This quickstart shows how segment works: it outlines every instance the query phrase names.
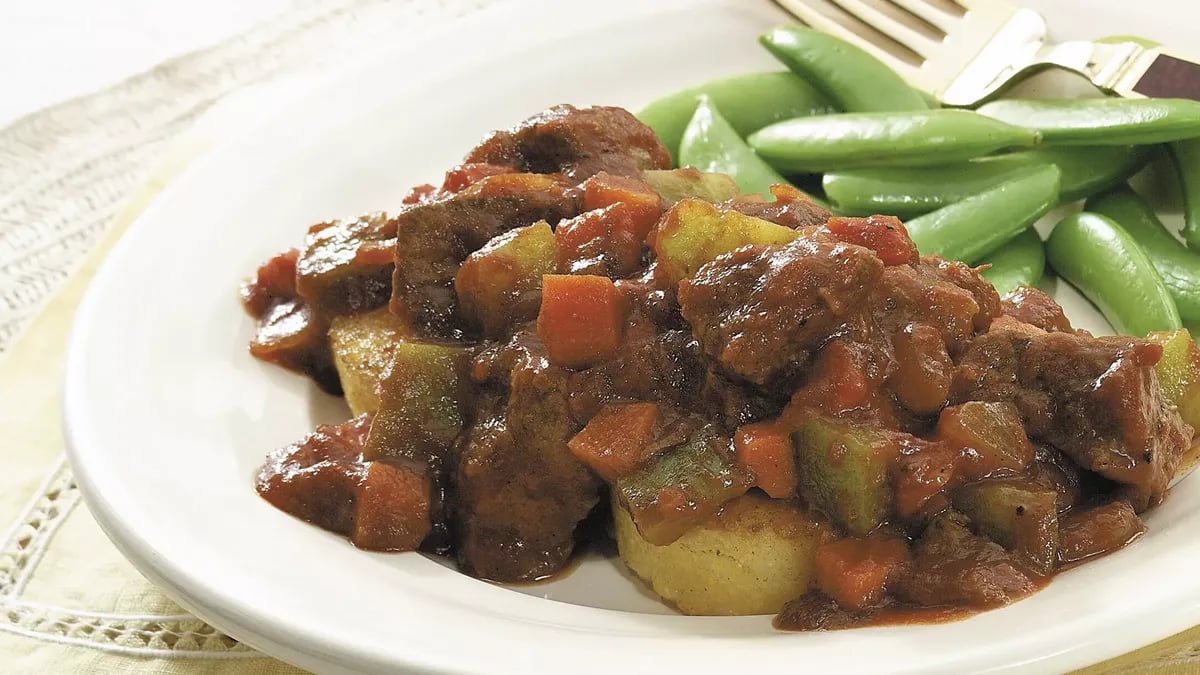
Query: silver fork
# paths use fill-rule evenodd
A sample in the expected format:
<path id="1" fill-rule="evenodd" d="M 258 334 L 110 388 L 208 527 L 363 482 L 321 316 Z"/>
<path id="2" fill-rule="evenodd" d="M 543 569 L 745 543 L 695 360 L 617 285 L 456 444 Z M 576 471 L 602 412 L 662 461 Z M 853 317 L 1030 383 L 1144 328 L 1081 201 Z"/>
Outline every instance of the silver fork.
<path id="1" fill-rule="evenodd" d="M 1200 64 L 1154 46 L 1132 42 L 1084 42 L 1046 43 L 1046 21 L 1036 12 L 999 0 L 773 0 L 781 7 L 814 29 L 834 34 L 867 50 L 899 72 L 906 80 L 950 106 L 971 106 L 997 94 L 1020 77 L 1045 68 L 1062 68 L 1082 74 L 1100 89 L 1126 97 L 1179 97 L 1200 100 Z"/>

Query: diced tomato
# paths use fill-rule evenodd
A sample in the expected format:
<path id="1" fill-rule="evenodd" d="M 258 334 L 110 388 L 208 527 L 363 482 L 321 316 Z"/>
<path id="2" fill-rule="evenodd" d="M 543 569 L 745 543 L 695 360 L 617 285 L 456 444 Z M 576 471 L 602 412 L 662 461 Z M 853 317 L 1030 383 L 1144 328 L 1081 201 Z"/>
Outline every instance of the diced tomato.
<path id="1" fill-rule="evenodd" d="M 817 548 L 815 559 L 816 582 L 821 591 L 836 601 L 845 609 L 860 610 L 876 605 L 882 600 L 888 580 L 909 558 L 907 543 L 899 537 L 875 534 L 862 539 L 854 538 L 842 539 L 823 544 Z"/>
<path id="2" fill-rule="evenodd" d="M 622 337 L 627 309 L 626 300 L 610 278 L 588 275 L 544 275 L 543 280 L 542 301 L 537 323 L 537 333 L 546 346 L 551 362 L 569 368 L 585 368 L 612 357 L 616 352 Z"/>
<path id="3" fill-rule="evenodd" d="M 857 217 L 831 217 L 826 226 L 831 233 L 841 241 L 862 246 L 873 250 L 885 265 L 900 265 L 918 262 L 919 254 L 915 245 L 910 238 L 904 225 L 899 219 L 893 216 L 873 215 L 865 218 Z"/>
<path id="4" fill-rule="evenodd" d="M 584 190 L 583 204 L 584 210 L 594 210 L 622 203 L 627 205 L 639 223 L 647 223 L 640 239 L 642 241 L 662 213 L 662 201 L 660 195 L 648 184 L 635 178 L 609 174 L 601 171 L 587 180 L 581 185 Z"/>
<path id="5" fill-rule="evenodd" d="M 836 416 L 848 411 L 872 406 L 874 391 L 866 371 L 866 364 L 846 341 L 836 340 L 828 344 L 820 353 L 806 384 L 795 392 L 785 414 L 788 419 L 802 422 L 804 417 L 813 413 Z"/>
<path id="6" fill-rule="evenodd" d="M 351 540 L 358 547 L 370 550 L 403 551 L 416 550 L 431 530 L 430 504 L 431 500 L 431 483 L 425 475 L 394 465 L 378 461 L 368 463 L 366 473 L 359 490 Z"/>
<path id="7" fill-rule="evenodd" d="M 253 280 L 248 281 L 241 287 L 241 296 L 246 310 L 255 317 L 262 316 L 275 301 L 296 297 L 296 274 L 299 249 L 292 248 L 277 254 L 259 267 Z"/>
<path id="8" fill-rule="evenodd" d="M 456 166 L 446 172 L 441 191 L 445 193 L 456 193 L 474 184 L 485 177 L 516 172 L 512 166 L 483 163 L 467 163 Z"/>
<path id="9" fill-rule="evenodd" d="M 610 482 L 640 467 L 651 455 L 654 426 L 659 416 L 658 404 L 645 402 L 632 403 L 616 403 L 605 405 L 568 444 L 569 449 L 579 459 Z"/>
<path id="10" fill-rule="evenodd" d="M 650 217 L 635 204 L 617 202 L 599 209 L 587 211 L 576 217 L 559 223 L 556 232 L 557 257 L 560 270 L 567 272 L 597 272 L 620 278 L 637 270 L 640 264 L 645 239 L 647 234 L 657 221 L 657 211 Z"/>
<path id="11" fill-rule="evenodd" d="M 910 518 L 918 515 L 933 498 L 961 482 L 957 469 L 961 454 L 960 450 L 941 443 L 912 441 L 904 447 L 899 458 L 893 466 L 893 482 L 895 490 L 895 510 L 901 517 Z"/>
<path id="12" fill-rule="evenodd" d="M 771 423 L 756 423 L 743 426 L 737 430 L 734 439 L 735 461 L 754 477 L 755 485 L 774 498 L 784 499 L 792 497 L 795 493 L 797 483 L 794 450 L 790 439 L 786 431 Z"/>
<path id="13" fill-rule="evenodd" d="M 409 205 L 417 204 L 432 200 L 438 193 L 438 188 L 430 184 L 422 184 L 411 189 L 402 200 L 402 204 Z"/>

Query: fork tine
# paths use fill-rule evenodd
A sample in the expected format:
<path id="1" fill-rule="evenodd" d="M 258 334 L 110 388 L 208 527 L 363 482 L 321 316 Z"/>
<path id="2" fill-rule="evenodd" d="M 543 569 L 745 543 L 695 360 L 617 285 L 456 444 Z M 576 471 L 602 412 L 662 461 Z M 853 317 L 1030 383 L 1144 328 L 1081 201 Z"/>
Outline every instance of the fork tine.
<path id="1" fill-rule="evenodd" d="M 806 0 L 773 0 L 780 6 L 813 29 L 828 33 L 861 48 L 882 61 L 904 77 L 909 77 L 915 72 L 915 68 L 894 55 L 807 4 Z"/>
<path id="2" fill-rule="evenodd" d="M 888 0 L 893 4 L 902 8 L 945 33 L 949 33 L 954 24 L 960 17 L 955 16 L 936 7 L 927 0 Z"/>
<path id="3" fill-rule="evenodd" d="M 858 19 L 924 59 L 928 57 L 929 48 L 937 46 L 936 41 L 878 9 L 869 5 L 861 0 L 831 0 L 837 5 Z"/>

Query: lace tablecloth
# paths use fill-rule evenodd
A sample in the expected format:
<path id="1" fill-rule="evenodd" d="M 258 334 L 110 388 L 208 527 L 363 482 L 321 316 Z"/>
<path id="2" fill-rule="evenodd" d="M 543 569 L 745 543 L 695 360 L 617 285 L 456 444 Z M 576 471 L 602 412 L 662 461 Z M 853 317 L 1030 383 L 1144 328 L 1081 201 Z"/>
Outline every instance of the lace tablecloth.
<path id="1" fill-rule="evenodd" d="M 0 346 L 9 352 L 0 363 L 0 426 L 8 431 L 0 491 L 0 669 L 4 673 L 226 673 L 282 673 L 296 670 L 264 656 L 184 612 L 145 581 L 108 542 L 84 507 L 63 457 L 58 402 L 64 344 L 75 307 L 101 259 L 126 226 L 162 187 L 200 154 L 237 127 L 286 103 L 317 72 L 365 55 L 374 46 L 479 8 L 495 0 L 329 0 L 309 3 L 232 41 L 170 62 L 107 91 L 43 111 L 0 131 Z M 1200 673 L 1200 627 L 1089 670 L 1094 673 L 1157 670 Z"/>

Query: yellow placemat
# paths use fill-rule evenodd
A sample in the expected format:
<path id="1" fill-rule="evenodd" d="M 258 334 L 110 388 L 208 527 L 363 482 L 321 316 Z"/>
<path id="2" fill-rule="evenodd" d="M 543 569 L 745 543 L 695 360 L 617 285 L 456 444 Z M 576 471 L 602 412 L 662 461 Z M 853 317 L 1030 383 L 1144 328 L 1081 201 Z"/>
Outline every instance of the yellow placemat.
<path id="1" fill-rule="evenodd" d="M 149 584 L 114 549 L 83 506 L 64 460 L 59 411 L 59 394 L 65 344 L 72 317 L 86 287 L 105 255 L 128 225 L 167 184 L 209 147 L 252 118 L 281 105 L 304 86 L 302 82 L 288 81 L 250 90 L 217 106 L 178 142 L 108 229 L 94 251 L 15 342 L 0 363 L 0 427 L 7 431 L 0 490 L 0 523 L 13 525 L 0 542 L 0 673 L 220 673 L 273 674 L 303 672 L 262 655 L 186 613 Z M 1199 627 L 1132 653 L 1081 671 L 1089 674 L 1131 672 L 1200 673 L 1200 631 Z"/>

